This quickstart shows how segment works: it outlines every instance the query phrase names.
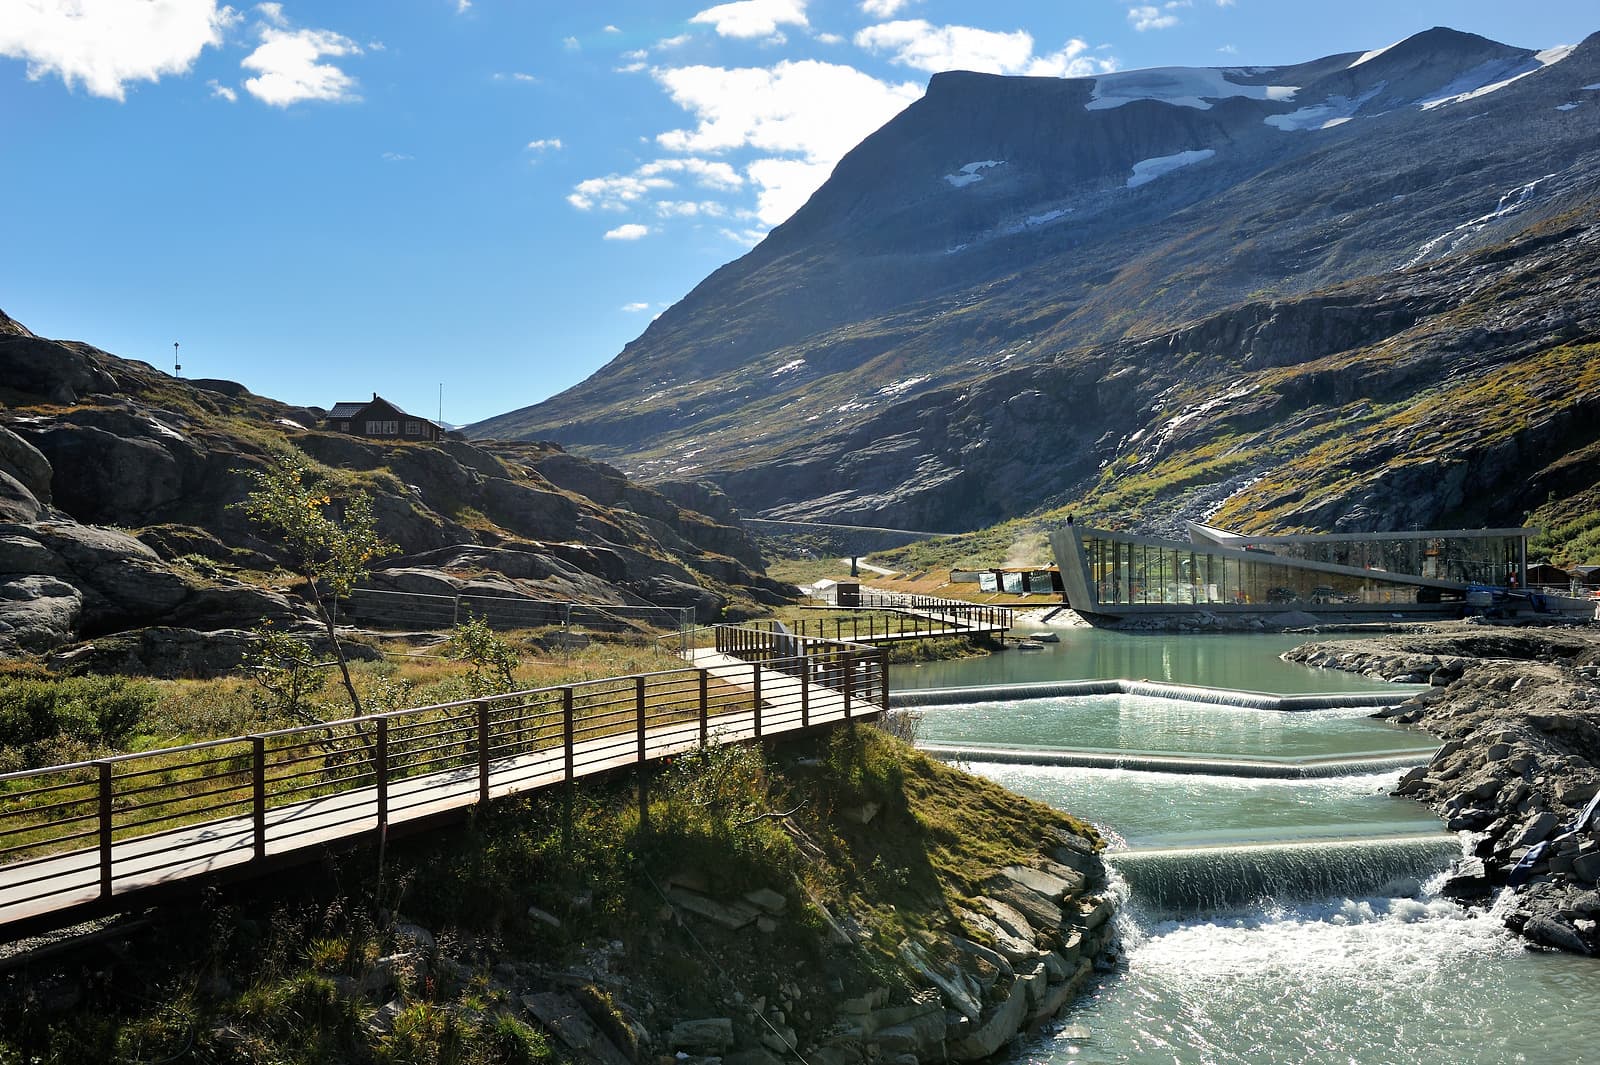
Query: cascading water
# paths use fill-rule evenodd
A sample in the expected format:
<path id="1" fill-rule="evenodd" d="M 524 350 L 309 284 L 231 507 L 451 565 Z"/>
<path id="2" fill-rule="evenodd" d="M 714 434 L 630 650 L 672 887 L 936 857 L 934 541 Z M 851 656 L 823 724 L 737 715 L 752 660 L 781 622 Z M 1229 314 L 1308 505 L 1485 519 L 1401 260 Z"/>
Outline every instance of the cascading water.
<path id="1" fill-rule="evenodd" d="M 1043 1064 L 1160 1062 L 1256 1065 L 1285 1062 L 1417 1065 L 1466 1062 L 1600 1062 L 1600 1012 L 1583 1008 L 1600 974 L 1596 960 L 1531 951 L 1506 931 L 1498 914 L 1464 909 L 1436 894 L 1444 873 L 1463 845 L 1419 805 L 1390 796 L 1404 764 L 1425 763 L 1435 746 L 1430 738 L 1367 719 L 1368 709 L 1290 713 L 1173 702 L 1124 694 L 998 702 L 975 693 L 971 704 L 925 710 L 922 739 L 965 746 L 967 767 L 1014 790 L 1096 822 L 1107 837 L 1109 866 L 1122 903 L 1117 923 L 1123 951 L 1116 969 L 1099 977 L 1059 1027 L 1024 1044 L 1019 1059 Z M 1264 772 L 1245 777 L 1240 764 L 1333 768 L 1335 775 Z M 1198 671 L 1165 679 L 1225 686 L 1242 668 L 1233 663 L 1228 680 Z M 1154 657 L 1158 645 L 1191 637 L 1150 637 L 1150 647 L 1114 652 Z M 1047 682 L 1051 677 L 994 677 L 992 664 L 972 679 Z M 1155 771 L 1102 767 L 1108 754 Z M 938 683 L 959 684 L 963 677 L 947 668 Z M 1280 690 L 1314 691 L 1303 678 Z"/>
<path id="2" fill-rule="evenodd" d="M 1331 840 L 1131 851 L 1110 854 L 1111 862 L 1128 885 L 1130 906 L 1148 916 L 1181 917 L 1234 910 L 1250 906 L 1273 907 L 1305 899 L 1418 893 L 1424 882 L 1460 854 L 1460 843 L 1452 836 L 1431 835 L 1370 840 Z"/>

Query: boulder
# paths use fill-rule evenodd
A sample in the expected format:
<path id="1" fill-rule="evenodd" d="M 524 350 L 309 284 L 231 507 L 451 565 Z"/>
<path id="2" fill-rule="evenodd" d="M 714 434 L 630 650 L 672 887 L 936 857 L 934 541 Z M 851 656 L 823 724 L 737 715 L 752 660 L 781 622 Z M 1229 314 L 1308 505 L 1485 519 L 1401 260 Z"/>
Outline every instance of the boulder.
<path id="1" fill-rule="evenodd" d="M 29 335 L 0 333 L 0 378 L 10 388 L 60 404 L 74 404 L 84 395 L 111 392 L 116 388 L 115 380 L 84 353 L 55 342 Z"/>
<path id="2" fill-rule="evenodd" d="M 732 1020 L 726 1017 L 718 1017 L 682 1021 L 673 1025 L 668 1035 L 668 1050 L 713 1055 L 723 1054 L 734 1045 L 734 1034 Z"/>
<path id="3" fill-rule="evenodd" d="M 19 481 L 4 469 L 0 467 L 0 522 L 30 523 L 37 520 L 42 516 L 44 509 L 39 500 Z"/>
<path id="4" fill-rule="evenodd" d="M 7 428 L 0 426 L 0 470 L 7 473 L 28 493 L 39 502 L 48 503 L 51 499 L 52 468 L 48 460 L 36 447 Z"/>
<path id="5" fill-rule="evenodd" d="M 0 654 L 47 651 L 72 642 L 83 611 L 83 595 L 77 588 L 53 576 L 13 574 L 0 577 Z"/>

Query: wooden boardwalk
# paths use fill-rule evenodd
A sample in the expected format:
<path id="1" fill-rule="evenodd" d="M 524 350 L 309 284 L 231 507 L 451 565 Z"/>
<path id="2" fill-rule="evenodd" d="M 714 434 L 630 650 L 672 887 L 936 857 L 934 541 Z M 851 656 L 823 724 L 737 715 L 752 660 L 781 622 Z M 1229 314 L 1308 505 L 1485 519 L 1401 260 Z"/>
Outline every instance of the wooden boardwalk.
<path id="1" fill-rule="evenodd" d="M 147 903 L 173 889 L 254 876 L 319 857 L 328 848 L 347 847 L 458 818 L 475 805 L 649 763 L 705 744 L 749 741 L 874 717 L 886 707 L 886 680 L 881 653 L 811 641 L 792 659 L 754 663 L 711 650 L 693 652 L 687 670 L 572 685 L 186 747 L 0 776 L 0 842 L 37 837 L 40 810 L 56 836 L 8 847 L 0 871 L 0 941 Z M 328 764 L 330 731 L 354 741 L 361 758 L 334 761 L 334 771 L 360 765 L 356 786 L 274 805 L 264 785 L 269 778 L 294 784 L 304 772 L 270 775 L 275 765 L 294 767 L 309 759 L 273 755 L 302 748 L 267 741 L 309 732 L 320 753 L 308 760 Z M 151 812 L 172 802 L 151 780 L 198 765 L 186 782 L 191 793 L 220 796 L 221 817 L 202 808 L 180 826 L 146 833 L 127 829 L 169 820 Z M 405 776 L 398 738 L 405 735 L 425 767 L 452 734 L 467 740 L 445 767 Z M 254 752 L 248 788 L 226 785 L 239 766 L 211 773 L 230 743 Z M 59 779 L 90 767 L 94 783 L 68 786 Z M 93 817 L 77 812 L 86 801 L 97 807 Z M 79 799 L 72 786 L 97 793 Z M 239 791 L 249 791 L 250 802 L 236 802 Z"/>
<path id="2" fill-rule="evenodd" d="M 840 606 L 813 608 L 820 611 L 852 611 L 848 616 L 799 620 L 796 624 L 796 635 L 871 645 L 944 637 L 987 637 L 1000 640 L 1014 624 L 1014 611 L 1008 608 L 921 596 L 889 596 L 863 591 L 858 606 Z M 858 611 L 870 613 L 863 618 Z"/>

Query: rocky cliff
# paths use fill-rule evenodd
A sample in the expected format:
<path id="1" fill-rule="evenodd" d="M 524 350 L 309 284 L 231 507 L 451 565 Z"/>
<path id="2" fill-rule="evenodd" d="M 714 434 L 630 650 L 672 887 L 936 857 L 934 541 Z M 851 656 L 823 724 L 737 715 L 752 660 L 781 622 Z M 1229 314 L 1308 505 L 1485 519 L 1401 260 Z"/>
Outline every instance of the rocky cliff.
<path id="1" fill-rule="evenodd" d="M 1472 832 L 1472 856 L 1460 862 L 1444 891 L 1466 902 L 1485 903 L 1503 890 L 1507 895 L 1500 909 L 1510 927 L 1540 944 L 1591 956 L 1600 951 L 1600 834 L 1594 803 L 1600 785 L 1600 637 L 1590 630 L 1499 629 L 1464 624 L 1388 636 L 1372 641 L 1304 645 L 1286 656 L 1298 661 L 1433 687 L 1428 693 L 1384 712 L 1394 720 L 1428 730 L 1446 741 L 1430 763 L 1405 775 L 1396 792 L 1430 803 L 1451 829 Z"/>
<path id="2" fill-rule="evenodd" d="M 372 584 L 385 589 L 691 608 L 703 619 L 786 599 L 785 588 L 763 577 L 760 551 L 732 523 L 737 514 L 714 487 L 686 483 L 660 491 L 637 485 L 612 468 L 537 442 L 490 449 L 455 441 L 427 444 L 370 441 L 318 430 L 318 411 L 287 407 L 226 381 L 183 381 L 79 343 L 47 341 L 0 314 L 0 585 L 0 654 L 49 651 L 85 637 L 150 626 L 209 630 L 298 615 L 301 609 L 283 585 L 278 549 L 236 507 L 250 487 L 248 472 L 270 462 L 273 448 L 298 447 L 340 488 L 372 495 L 380 533 L 402 553 L 377 561 Z M 690 508 L 696 504 L 718 511 L 720 520 Z"/>
<path id="3" fill-rule="evenodd" d="M 807 205 L 745 257 L 715 272 L 590 380 L 546 402 L 473 426 L 475 435 L 549 437 L 648 477 L 711 477 L 744 508 L 770 516 L 962 530 L 1059 505 L 1124 517 L 1131 511 L 1210 513 L 1240 526 L 1364 528 L 1516 519 L 1556 494 L 1593 491 L 1592 425 L 1596 216 L 1600 216 L 1600 36 L 1567 51 L 1533 52 L 1438 28 L 1376 54 L 1335 56 L 1294 67 L 1138 71 L 1092 79 L 1007 78 L 961 73 L 936 75 L 925 97 L 854 149 Z"/>

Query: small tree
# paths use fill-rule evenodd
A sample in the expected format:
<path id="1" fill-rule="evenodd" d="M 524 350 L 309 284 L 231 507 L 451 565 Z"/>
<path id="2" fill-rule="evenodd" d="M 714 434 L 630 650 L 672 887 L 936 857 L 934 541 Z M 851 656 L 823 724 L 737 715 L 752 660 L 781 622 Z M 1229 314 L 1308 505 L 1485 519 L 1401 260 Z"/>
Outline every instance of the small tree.
<path id="1" fill-rule="evenodd" d="M 469 615 L 468 620 L 455 626 L 447 647 L 447 654 L 470 665 L 470 672 L 466 680 L 470 696 L 476 698 L 509 692 L 515 687 L 514 673 L 519 663 L 518 655 L 509 643 L 494 632 L 485 619 Z"/>
<path id="2" fill-rule="evenodd" d="M 255 486 L 240 506 L 254 522 L 277 535 L 287 549 L 292 568 L 305 579 L 313 607 L 323 622 L 340 670 L 343 683 L 357 717 L 364 713 L 335 624 L 331 604 L 349 595 L 358 582 L 368 575 L 370 562 L 397 549 L 378 535 L 371 497 L 357 492 L 338 505 L 327 482 L 311 468 L 308 458 L 296 449 L 286 448 L 274 453 L 272 462 L 266 469 L 246 471 Z"/>

